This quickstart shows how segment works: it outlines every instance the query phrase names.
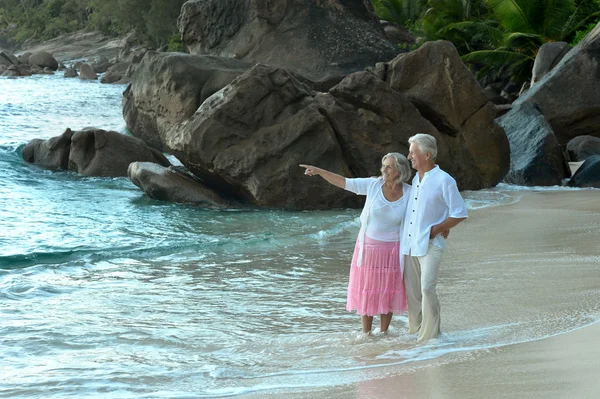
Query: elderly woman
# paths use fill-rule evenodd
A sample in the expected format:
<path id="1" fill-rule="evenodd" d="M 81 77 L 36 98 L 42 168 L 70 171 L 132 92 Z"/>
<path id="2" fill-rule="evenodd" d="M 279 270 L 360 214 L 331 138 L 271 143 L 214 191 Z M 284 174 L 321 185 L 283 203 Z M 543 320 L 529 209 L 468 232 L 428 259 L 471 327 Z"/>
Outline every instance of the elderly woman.
<path id="1" fill-rule="evenodd" d="M 310 176 L 319 175 L 331 184 L 359 195 L 366 195 L 366 203 L 360 216 L 361 227 L 357 240 L 351 265 L 347 301 L 347 311 L 356 310 L 362 318 L 362 330 L 366 335 L 371 332 L 374 315 L 380 314 L 380 332 L 387 333 L 393 313 L 403 313 L 406 309 L 406 302 L 400 246 L 400 238 L 407 203 L 411 186 L 405 183 L 410 176 L 410 166 L 406 158 L 398 153 L 389 153 L 382 158 L 381 177 L 375 178 L 346 178 L 337 174 L 309 165 L 299 165 L 306 169 L 305 174 Z"/>

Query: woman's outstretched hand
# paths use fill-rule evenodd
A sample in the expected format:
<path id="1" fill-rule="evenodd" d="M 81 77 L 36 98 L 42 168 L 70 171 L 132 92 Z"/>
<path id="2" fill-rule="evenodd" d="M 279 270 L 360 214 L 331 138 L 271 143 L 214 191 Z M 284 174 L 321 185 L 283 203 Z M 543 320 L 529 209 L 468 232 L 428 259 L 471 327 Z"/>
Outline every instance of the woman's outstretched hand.
<path id="1" fill-rule="evenodd" d="M 311 165 L 301 164 L 298 166 L 305 168 L 304 174 L 310 176 L 319 175 L 329 183 L 343 189 L 345 188 L 345 178 L 342 176 L 328 171 L 324 169 L 313 166 Z"/>
<path id="2" fill-rule="evenodd" d="M 305 170 L 304 174 L 309 176 L 318 175 L 320 174 L 320 168 L 315 167 L 310 165 L 301 164 L 298 166 L 305 168 Z"/>

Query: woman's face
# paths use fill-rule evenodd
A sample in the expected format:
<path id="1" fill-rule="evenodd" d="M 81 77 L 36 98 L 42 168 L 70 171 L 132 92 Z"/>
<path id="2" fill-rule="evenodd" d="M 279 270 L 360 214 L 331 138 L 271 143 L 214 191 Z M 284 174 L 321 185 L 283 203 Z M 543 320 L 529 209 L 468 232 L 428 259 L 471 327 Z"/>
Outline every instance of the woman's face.
<path id="1" fill-rule="evenodd" d="M 399 171 L 396 169 L 395 160 L 393 157 L 388 157 L 383 161 L 381 170 L 384 181 L 389 182 L 393 182 L 397 180 L 400 175 Z"/>

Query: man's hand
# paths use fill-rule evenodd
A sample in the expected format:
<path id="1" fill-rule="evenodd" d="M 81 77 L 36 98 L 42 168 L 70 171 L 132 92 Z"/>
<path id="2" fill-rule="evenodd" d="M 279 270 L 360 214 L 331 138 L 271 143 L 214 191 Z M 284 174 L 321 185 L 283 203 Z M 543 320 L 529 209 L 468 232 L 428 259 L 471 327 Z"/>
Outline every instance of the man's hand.
<path id="1" fill-rule="evenodd" d="M 440 225 L 433 225 L 430 231 L 430 237 L 428 238 L 432 239 L 434 238 L 439 234 L 441 234 L 446 240 L 449 235 L 450 230 L 449 229 L 441 231 Z"/>

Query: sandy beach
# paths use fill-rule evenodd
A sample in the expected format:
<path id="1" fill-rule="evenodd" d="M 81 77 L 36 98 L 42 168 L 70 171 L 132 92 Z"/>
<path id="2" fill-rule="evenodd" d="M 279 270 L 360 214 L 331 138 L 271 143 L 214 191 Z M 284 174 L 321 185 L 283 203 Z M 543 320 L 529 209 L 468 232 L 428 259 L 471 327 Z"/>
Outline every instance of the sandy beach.
<path id="1" fill-rule="evenodd" d="M 450 244 L 446 252 L 438 287 L 442 305 L 442 330 L 448 332 L 475 329 L 482 325 L 516 323 L 523 329 L 516 342 L 492 345 L 488 348 L 474 350 L 467 356 L 425 361 L 411 368 L 390 366 L 388 377 L 308 392 L 286 393 L 286 397 L 305 398 L 596 398 L 600 389 L 598 367 L 600 363 L 600 324 L 595 322 L 600 316 L 600 244 L 600 191 L 526 191 L 507 194 L 521 198 L 513 204 L 471 211 L 469 221 L 452 231 Z M 589 323 L 575 327 L 565 326 L 570 315 L 579 315 L 582 308 L 588 309 Z M 448 295 L 447 286 L 469 281 L 456 295 Z M 532 327 L 525 317 L 538 313 L 543 320 L 537 321 L 538 327 Z M 554 333 L 536 335 L 537 328 L 546 328 Z M 249 395 L 248 397 L 276 397 L 278 393 Z M 464 279 L 470 273 L 472 280 Z M 393 338 L 389 345 L 393 349 Z"/>

